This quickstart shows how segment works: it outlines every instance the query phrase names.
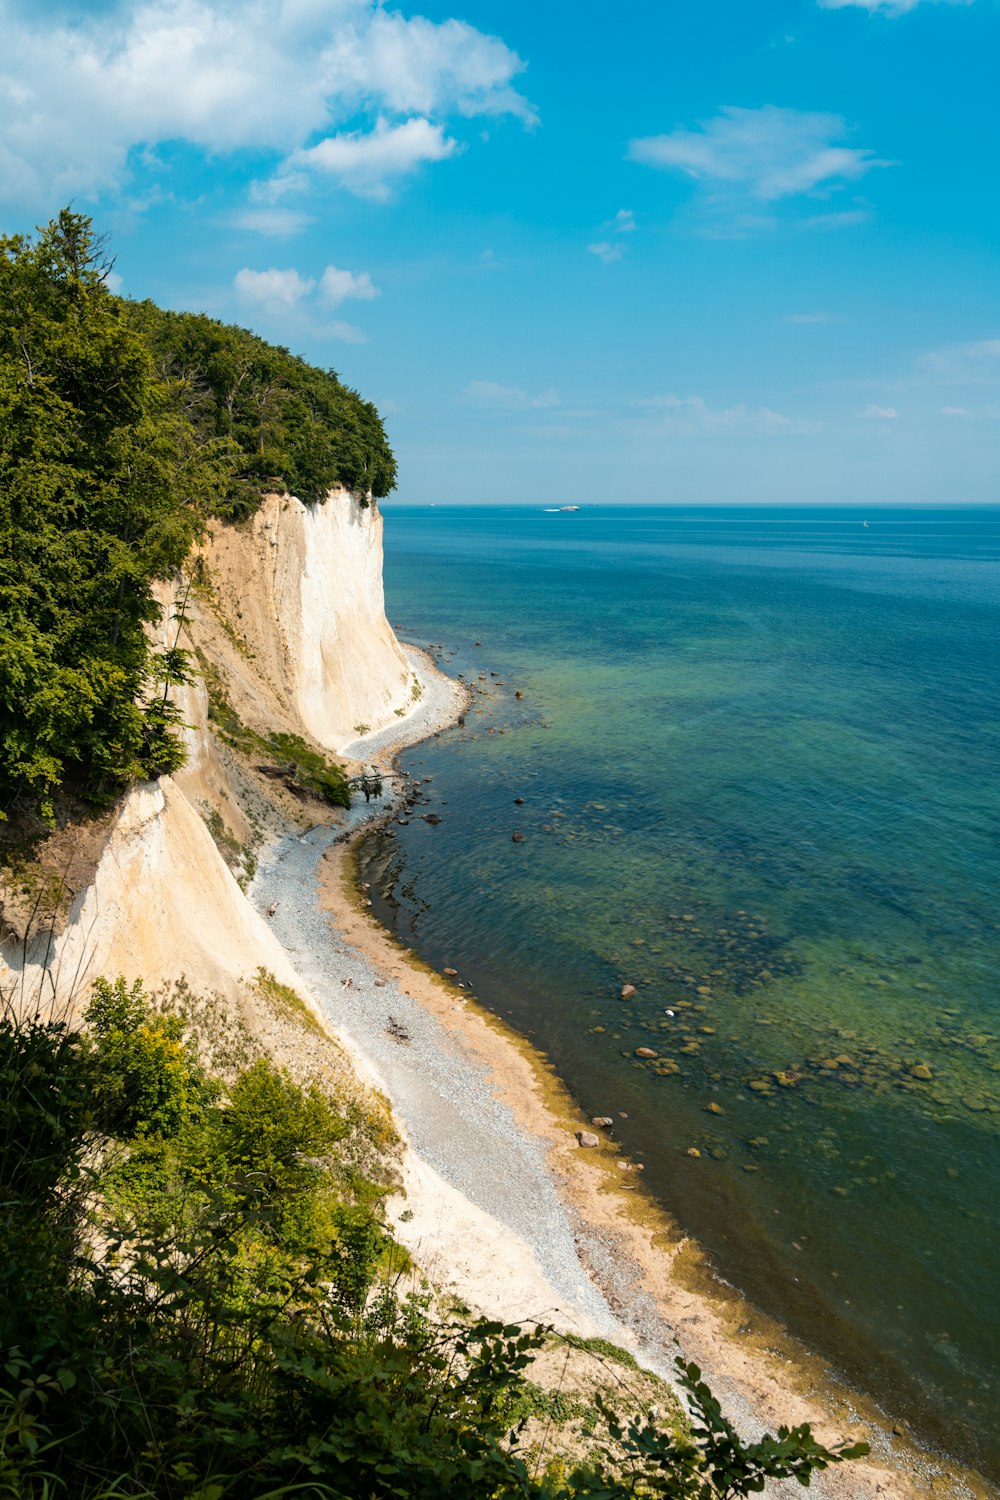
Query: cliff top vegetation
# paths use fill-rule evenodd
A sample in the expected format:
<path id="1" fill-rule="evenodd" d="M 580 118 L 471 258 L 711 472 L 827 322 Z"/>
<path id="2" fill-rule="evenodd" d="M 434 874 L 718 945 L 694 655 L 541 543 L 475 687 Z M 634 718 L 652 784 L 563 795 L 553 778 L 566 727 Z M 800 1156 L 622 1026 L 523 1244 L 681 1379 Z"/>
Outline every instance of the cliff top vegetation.
<path id="1" fill-rule="evenodd" d="M 269 490 L 289 491 L 314 504 L 338 482 L 366 497 L 385 495 L 395 482 L 395 464 L 375 408 L 326 373 L 246 332 L 200 316 L 127 303 L 108 291 L 108 248 L 86 217 L 66 209 L 35 235 L 0 238 L 0 822 L 23 810 L 51 819 L 61 790 L 105 804 L 133 780 L 172 771 L 184 759 L 170 690 L 186 675 L 184 652 L 151 650 L 148 629 L 161 616 L 152 585 L 175 574 L 210 517 L 246 518 Z"/>

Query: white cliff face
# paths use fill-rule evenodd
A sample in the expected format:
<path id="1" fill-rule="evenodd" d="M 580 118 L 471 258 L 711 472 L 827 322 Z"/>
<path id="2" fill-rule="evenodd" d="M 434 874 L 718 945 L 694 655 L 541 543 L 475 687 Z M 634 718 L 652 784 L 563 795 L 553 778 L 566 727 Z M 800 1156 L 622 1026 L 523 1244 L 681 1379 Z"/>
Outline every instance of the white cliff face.
<path id="1" fill-rule="evenodd" d="M 245 526 L 219 526 L 204 550 L 211 580 L 212 606 L 192 609 L 191 630 L 199 642 L 199 623 L 213 626 L 215 647 L 224 648 L 222 680 L 240 718 L 263 732 L 286 731 L 304 734 L 331 752 L 358 738 L 358 726 L 395 727 L 412 706 L 413 670 L 385 619 L 382 577 L 382 519 L 375 505 L 364 507 L 346 491 L 335 491 L 323 506 L 307 507 L 291 496 L 270 496 Z M 95 975 L 143 977 L 150 989 L 185 976 L 194 987 L 236 999 L 259 967 L 295 989 L 300 985 L 281 945 L 244 896 L 209 833 L 201 814 L 217 813 L 231 839 L 243 846 L 254 836 L 210 729 L 206 682 L 200 679 L 178 691 L 188 758 L 176 777 L 139 785 L 124 799 L 91 883 L 79 896 L 65 929 L 49 948 L 47 964 L 0 968 L 0 982 L 66 1002 L 86 1001 Z M 158 593 L 165 612 L 156 637 L 160 647 L 176 639 L 176 589 L 165 584 Z"/>
<path id="2" fill-rule="evenodd" d="M 88 1003 L 92 981 L 96 976 L 142 978 L 150 989 L 185 976 L 195 988 L 235 998 L 261 967 L 296 989 L 300 984 L 280 943 L 244 896 L 217 849 L 200 816 L 168 776 L 156 782 L 139 783 L 125 799 L 91 885 L 81 894 L 63 937 L 57 941 L 45 971 L 33 965 L 6 980 L 25 992 L 74 1008 Z"/>
<path id="3" fill-rule="evenodd" d="M 307 735 L 334 752 L 357 737 L 359 723 L 377 729 L 393 722 L 396 711 L 411 708 L 412 671 L 385 617 L 382 575 L 382 517 L 375 505 L 364 507 L 347 491 L 334 491 L 323 505 L 306 506 L 292 496 L 270 496 L 246 525 L 219 527 L 205 550 L 213 587 L 222 608 L 251 652 L 253 673 L 259 675 Z"/>

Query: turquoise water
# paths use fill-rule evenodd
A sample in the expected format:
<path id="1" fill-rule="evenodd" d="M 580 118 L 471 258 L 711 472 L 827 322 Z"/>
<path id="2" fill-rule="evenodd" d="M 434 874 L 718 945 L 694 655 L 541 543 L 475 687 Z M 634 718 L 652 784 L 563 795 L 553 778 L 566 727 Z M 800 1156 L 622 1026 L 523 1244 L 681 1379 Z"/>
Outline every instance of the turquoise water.
<path id="1" fill-rule="evenodd" d="M 1000 1298 L 1000 843 L 1000 510 L 882 510 L 810 509 L 591 508 L 551 515 L 541 508 L 389 508 L 386 521 L 386 610 L 402 636 L 440 649 L 444 665 L 478 690 L 464 726 L 409 752 L 403 764 L 422 778 L 438 825 L 413 818 L 368 841 L 365 857 L 380 917 L 434 964 L 455 966 L 483 999 L 545 1051 L 586 1113 L 620 1115 L 618 1139 L 645 1167 L 644 1181 L 728 1279 L 930 1440 L 1000 1474 Z"/>

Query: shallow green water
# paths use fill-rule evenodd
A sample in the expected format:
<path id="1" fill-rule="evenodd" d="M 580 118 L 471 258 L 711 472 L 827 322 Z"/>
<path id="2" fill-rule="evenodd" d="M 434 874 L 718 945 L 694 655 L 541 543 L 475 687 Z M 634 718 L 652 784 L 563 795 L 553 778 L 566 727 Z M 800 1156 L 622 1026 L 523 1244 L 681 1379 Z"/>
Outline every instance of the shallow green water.
<path id="1" fill-rule="evenodd" d="M 921 511 L 859 512 L 592 508 L 556 516 L 539 509 L 388 509 L 385 571 L 388 614 L 404 637 L 443 648 L 444 664 L 478 689 L 465 726 L 409 753 L 403 764 L 424 778 L 437 825 L 413 818 L 367 846 L 379 914 L 433 963 L 453 966 L 549 1056 L 587 1114 L 617 1114 L 622 1145 L 645 1163 L 645 1181 L 730 1280 L 934 1441 L 1000 1473 L 994 1415 L 1000 1408 L 1000 993 L 1000 790 L 1000 511 Z"/>

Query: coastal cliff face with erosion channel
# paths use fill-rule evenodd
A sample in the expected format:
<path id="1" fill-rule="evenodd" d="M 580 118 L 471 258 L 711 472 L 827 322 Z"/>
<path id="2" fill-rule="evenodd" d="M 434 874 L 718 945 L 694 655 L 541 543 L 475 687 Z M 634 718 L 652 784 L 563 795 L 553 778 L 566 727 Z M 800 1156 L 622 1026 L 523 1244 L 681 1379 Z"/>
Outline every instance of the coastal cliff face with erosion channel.
<path id="1" fill-rule="evenodd" d="M 421 684 L 385 619 L 382 584 L 382 517 L 376 505 L 336 489 L 324 504 L 308 507 L 292 496 L 269 496 L 251 519 L 236 525 L 215 522 L 180 578 L 158 590 L 163 614 L 157 631 L 162 645 L 178 643 L 192 653 L 191 681 L 175 694 L 183 717 L 187 762 L 176 775 L 136 786 L 112 813 L 50 841 L 47 867 L 61 889 L 52 905 L 5 891 L 4 979 L 26 989 L 53 989 L 67 1001 L 83 993 L 93 974 L 122 974 L 155 989 L 181 980 L 236 999 L 258 967 L 294 986 L 297 981 L 283 950 L 244 894 L 260 845 L 280 831 L 328 822 L 336 814 L 322 794 L 324 769 L 357 734 L 402 724 L 420 700 Z"/>

